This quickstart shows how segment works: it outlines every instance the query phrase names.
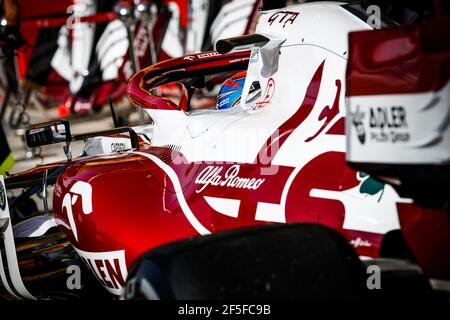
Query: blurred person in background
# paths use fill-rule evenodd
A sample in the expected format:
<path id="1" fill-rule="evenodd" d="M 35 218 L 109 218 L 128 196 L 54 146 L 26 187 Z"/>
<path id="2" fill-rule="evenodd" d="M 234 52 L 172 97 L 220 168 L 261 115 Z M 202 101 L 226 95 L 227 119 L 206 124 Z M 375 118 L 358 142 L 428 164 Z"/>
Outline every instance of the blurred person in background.
<path id="1" fill-rule="evenodd" d="M 3 18 L 1 22 L 1 33 L 0 40 L 3 53 L 17 49 L 24 44 L 23 38 L 21 36 L 19 30 L 21 19 L 21 13 L 19 3 L 15 0 L 3 0 L 1 2 L 1 15 Z M 0 123 L 0 175 L 3 175 L 13 167 L 14 163 L 14 159 L 8 144 L 2 123 Z"/>

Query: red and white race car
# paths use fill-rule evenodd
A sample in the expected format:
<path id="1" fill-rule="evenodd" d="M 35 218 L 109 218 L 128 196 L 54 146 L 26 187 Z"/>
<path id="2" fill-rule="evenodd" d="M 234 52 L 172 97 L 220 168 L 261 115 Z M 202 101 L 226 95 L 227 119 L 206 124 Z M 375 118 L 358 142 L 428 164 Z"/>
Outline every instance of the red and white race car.
<path id="1" fill-rule="evenodd" d="M 67 124 L 61 122 L 39 125 L 28 130 L 29 144 L 56 142 L 54 126 L 65 127 L 60 141 L 67 143 L 66 153 L 71 140 L 128 131 L 134 143 L 116 142 L 114 137 L 106 138 L 114 149 L 126 149 L 72 159 L 66 162 L 41 166 L 8 178 L 5 185 L 13 187 L 30 180 L 42 182 L 43 177 L 54 180 L 52 225 L 60 228 L 87 267 L 110 293 L 117 296 L 122 294 L 130 269 L 147 250 L 185 238 L 252 226 L 265 230 L 274 224 L 304 223 L 299 228 L 311 227 L 311 235 L 308 239 L 308 228 L 304 229 L 306 247 L 293 243 L 277 243 L 274 237 L 268 254 L 273 258 L 276 245 L 284 245 L 293 252 L 298 245 L 300 255 L 310 251 L 324 263 L 317 265 L 318 274 L 331 255 L 317 243 L 315 223 L 339 231 L 337 244 L 343 236 L 356 251 L 361 260 L 375 261 L 381 257 L 408 258 L 417 253 L 407 245 L 401 231 L 400 210 L 414 212 L 401 218 L 416 221 L 417 231 L 431 210 L 421 208 L 410 199 L 401 197 L 392 186 L 349 167 L 346 162 L 345 108 L 346 100 L 346 70 L 349 59 L 348 34 L 355 31 L 371 30 L 362 7 L 329 2 L 298 5 L 260 12 L 254 35 L 221 40 L 216 45 L 217 51 L 194 54 L 161 62 L 139 72 L 129 82 L 128 93 L 131 100 L 147 111 L 155 123 L 147 138 L 139 140 L 132 129 L 120 129 L 88 135 L 71 135 Z M 191 101 L 203 88 L 210 88 L 241 71 L 247 71 L 240 102 L 226 110 L 192 108 Z M 426 236 L 431 243 L 434 237 L 448 240 L 448 214 L 443 210 Z M 155 283 L 147 279 L 148 288 L 140 287 L 147 297 L 217 297 L 198 294 L 164 294 Z M 157 95 L 158 89 L 169 84 L 179 88 L 179 99 L 168 99 Z M 431 253 L 425 264 L 438 271 L 433 277 L 447 276 L 442 270 L 442 260 L 437 262 Z M 18 279 L 12 291 L 23 297 L 33 296 Z M 239 246 L 222 252 L 231 260 Z M 231 274 L 249 266 L 243 263 L 232 266 Z M 270 297 L 270 280 L 263 278 L 263 285 Z M 5 233 L 5 243 L 11 245 L 13 233 Z M 209 280 L 206 264 L 200 269 Z M 257 246 L 258 241 L 248 235 L 249 242 Z M 283 297 L 297 297 L 292 291 Z M 124 296 L 131 297 L 134 286 Z M 333 250 L 340 247 L 330 240 Z M 410 273 L 419 270 L 408 265 Z M 273 263 L 276 268 L 281 266 L 276 259 Z M 139 270 L 138 266 L 133 269 L 134 277 Z M 159 273 L 161 267 L 153 260 Z M 186 276 L 183 281 L 195 281 Z"/>

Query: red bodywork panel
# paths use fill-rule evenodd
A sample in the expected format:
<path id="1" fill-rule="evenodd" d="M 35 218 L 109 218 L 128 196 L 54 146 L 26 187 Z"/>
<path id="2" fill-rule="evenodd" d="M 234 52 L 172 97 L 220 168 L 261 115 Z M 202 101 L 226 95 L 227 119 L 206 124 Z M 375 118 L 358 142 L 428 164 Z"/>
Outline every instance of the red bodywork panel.
<path id="1" fill-rule="evenodd" d="M 164 243 L 199 234 L 184 213 L 180 205 L 180 197 L 184 198 L 199 223 L 210 232 L 268 223 L 256 220 L 255 213 L 257 204 L 262 201 L 272 203 L 280 202 L 283 188 L 294 168 L 280 166 L 276 175 L 261 176 L 261 164 L 244 164 L 176 163 L 168 161 L 168 153 L 174 158 L 183 156 L 167 148 L 150 147 L 140 151 L 166 161 L 178 177 L 182 191 L 177 194 L 169 176 L 161 167 L 149 158 L 132 153 L 124 153 L 99 157 L 94 160 L 79 160 L 68 167 L 58 179 L 55 190 L 53 207 L 57 221 L 61 225 L 74 246 L 84 251 L 97 252 L 120 250 L 126 249 L 126 259 L 129 267 L 139 255 L 151 248 Z M 310 189 L 317 188 L 340 191 L 351 188 L 358 184 L 356 173 L 347 167 L 343 153 L 328 152 L 314 159 L 298 173 L 289 190 L 286 205 L 286 222 L 311 222 L 320 223 L 341 231 L 349 240 L 363 234 L 365 239 L 371 240 L 373 247 L 360 247 L 360 255 L 377 256 L 382 235 L 342 230 L 345 209 L 340 201 L 309 197 Z M 264 183 L 256 190 L 217 187 L 210 184 L 205 187 L 193 182 L 210 166 L 221 168 L 224 173 L 234 165 L 239 167 L 239 177 L 251 177 L 257 179 L 265 179 Z M 77 181 L 88 182 L 92 187 L 92 202 L 93 212 L 86 216 L 82 211 L 81 202 L 76 202 L 73 206 L 73 210 L 78 232 L 78 240 L 74 238 L 73 233 L 70 229 L 66 210 L 62 210 L 64 196 Z M 209 197 L 231 198 L 242 201 L 237 217 L 227 216 L 212 209 L 205 200 L 204 196 Z"/>
<path id="2" fill-rule="evenodd" d="M 347 89 L 346 96 L 357 96 L 387 94 L 416 93 L 432 91 L 437 91 L 447 83 L 450 72 L 450 34 L 442 30 L 450 30 L 450 18 L 446 17 L 441 18 L 419 25 L 412 25 L 402 27 L 349 33 L 349 58 L 347 72 Z M 435 32 L 439 29 L 443 32 Z"/>

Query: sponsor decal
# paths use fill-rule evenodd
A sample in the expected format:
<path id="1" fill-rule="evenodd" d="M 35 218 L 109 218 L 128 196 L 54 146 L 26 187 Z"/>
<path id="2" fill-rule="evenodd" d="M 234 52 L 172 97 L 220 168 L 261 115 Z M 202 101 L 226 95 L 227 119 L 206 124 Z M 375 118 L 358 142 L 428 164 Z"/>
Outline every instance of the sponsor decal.
<path id="1" fill-rule="evenodd" d="M 229 103 L 229 98 L 228 98 L 221 100 L 219 104 L 219 108 L 224 106 L 224 105 Z M 237 91 L 231 91 L 225 94 L 228 95 L 233 93 Z"/>
<path id="2" fill-rule="evenodd" d="M 71 187 L 70 192 L 66 193 L 63 199 L 62 204 L 62 211 L 65 207 L 67 213 L 69 224 L 76 241 L 78 241 L 78 236 L 77 229 L 74 218 L 73 213 L 73 207 L 79 198 L 81 198 L 82 212 L 86 215 L 92 213 L 92 186 L 88 183 L 82 181 L 78 181 Z"/>
<path id="3" fill-rule="evenodd" d="M 210 52 L 206 53 L 198 54 L 194 56 L 187 56 L 183 58 L 183 60 L 187 60 L 192 61 L 196 58 L 201 59 L 209 58 L 210 57 L 218 56 L 221 55 L 217 52 Z"/>
<path id="4" fill-rule="evenodd" d="M 195 191 L 199 193 L 206 189 L 209 185 L 213 186 L 228 187 L 246 189 L 252 190 L 256 190 L 264 183 L 265 179 L 263 178 L 249 178 L 239 177 L 240 164 L 239 166 L 238 164 L 230 166 L 227 171 L 222 175 L 221 174 L 224 168 L 219 166 L 209 166 L 202 170 L 195 180 L 195 183 L 201 185 L 201 187 Z"/>
<path id="5" fill-rule="evenodd" d="M 299 14 L 299 12 L 287 11 L 278 11 L 270 16 L 268 20 L 270 26 L 274 22 L 276 22 L 280 24 L 283 23 L 283 28 L 285 27 L 288 22 L 290 22 L 290 24 L 293 24 Z"/>
<path id="6" fill-rule="evenodd" d="M 369 134 L 369 138 L 371 142 L 380 143 L 407 143 L 410 139 L 410 134 L 408 130 L 407 115 L 405 108 L 401 106 L 393 106 L 389 107 L 369 107 L 369 121 L 368 125 L 370 133 Z"/>
<path id="7" fill-rule="evenodd" d="M 382 107 L 370 108 L 370 128 L 380 128 L 382 129 L 387 128 L 407 128 L 408 126 L 406 120 L 406 112 L 404 107 L 400 106 L 391 106 L 390 108 Z"/>
<path id="8" fill-rule="evenodd" d="M 259 55 L 259 48 L 255 48 L 257 49 L 252 50 L 250 58 L 249 63 L 256 63 L 258 61 Z"/>
<path id="9" fill-rule="evenodd" d="M 121 142 L 115 142 L 111 143 L 111 149 L 113 152 L 127 149 L 127 147 L 125 143 Z"/>
<path id="10" fill-rule="evenodd" d="M 231 64 L 231 63 L 235 63 L 247 60 L 250 58 L 235 58 L 237 59 L 232 59 L 228 62 Z"/>
<path id="11" fill-rule="evenodd" d="M 5 210 L 6 206 L 6 192 L 4 187 L 3 184 L 0 184 L 0 210 L 3 211 Z"/>
<path id="12" fill-rule="evenodd" d="M 262 101 L 257 102 L 255 106 L 255 109 L 259 109 L 264 107 L 271 102 L 271 100 L 274 94 L 275 88 L 275 80 L 274 82 L 273 78 L 269 78 L 267 83 L 265 92 L 263 96 L 262 97 Z"/>
<path id="13" fill-rule="evenodd" d="M 352 239 L 350 242 L 350 243 L 354 248 L 363 247 L 372 247 L 372 245 L 369 241 L 361 239 L 360 237 L 355 238 L 357 239 Z"/>
<path id="14" fill-rule="evenodd" d="M 385 187 L 384 183 L 362 172 L 358 172 L 358 174 L 357 179 L 361 181 L 359 192 L 362 194 L 373 196 L 379 193 L 380 193 L 380 195 L 378 199 L 378 203 L 380 201 L 383 195 Z"/>
<path id="15" fill-rule="evenodd" d="M 353 126 L 355 127 L 358 139 L 362 145 L 363 144 L 364 144 L 366 140 L 366 131 L 364 127 L 363 121 L 364 119 L 365 113 L 360 111 L 360 106 L 358 105 L 356 110 L 355 112 L 350 114 L 352 121 Z"/>
<path id="16" fill-rule="evenodd" d="M 210 52 L 208 53 L 199 54 L 196 56 L 200 59 L 207 58 L 215 56 L 219 56 L 220 54 L 217 52 Z"/>
<path id="17" fill-rule="evenodd" d="M 106 289 L 113 294 L 120 295 L 125 285 L 125 281 L 127 277 L 127 272 L 125 256 L 125 251 L 123 250 L 104 252 L 88 252 L 75 248 L 75 249 L 83 261 Z"/>

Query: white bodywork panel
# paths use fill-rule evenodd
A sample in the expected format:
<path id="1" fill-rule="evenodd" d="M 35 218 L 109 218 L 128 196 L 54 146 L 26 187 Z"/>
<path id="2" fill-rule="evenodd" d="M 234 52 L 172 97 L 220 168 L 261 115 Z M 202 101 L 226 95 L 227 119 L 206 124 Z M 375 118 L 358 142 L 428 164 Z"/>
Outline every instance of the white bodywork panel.
<path id="1" fill-rule="evenodd" d="M 285 184 L 281 203 L 267 207 L 262 204 L 257 209 L 257 220 L 285 222 L 284 214 L 287 194 L 292 182 L 305 165 L 319 155 L 329 151 L 345 152 L 345 136 L 323 134 L 345 115 L 345 78 L 349 32 L 359 30 L 370 30 L 369 25 L 344 9 L 337 3 L 309 3 L 270 11 L 262 12 L 258 20 L 255 33 L 264 35 L 270 40 L 266 45 L 252 51 L 240 105 L 228 110 L 193 111 L 189 115 L 181 111 L 147 110 L 155 123 L 152 145 L 176 145 L 181 147 L 180 151 L 189 162 L 208 161 L 254 163 L 258 153 L 272 134 L 298 111 L 313 77 L 323 63 L 323 70 L 315 107 L 299 127 L 292 132 L 274 158 L 272 164 L 296 168 Z M 309 196 L 341 201 L 345 208 L 344 228 L 377 233 L 383 233 L 400 228 L 395 204 L 409 200 L 401 199 L 390 186 L 385 186 L 384 191 L 373 195 L 362 194 L 357 188 L 341 191 L 313 189 Z M 245 103 L 248 89 L 253 81 L 259 81 L 262 92 L 270 92 L 268 102 L 257 108 L 255 102 Z M 207 199 L 210 205 L 230 216 L 235 215 L 234 204 L 226 206 L 221 199 Z M 322 129 L 325 119 L 320 115 L 327 106 L 331 107 L 338 98 L 338 114 Z M 304 141 L 318 132 L 322 132 L 309 142 Z M 266 98 L 264 93 L 257 103 Z M 267 62 L 274 63 L 271 67 Z"/>

